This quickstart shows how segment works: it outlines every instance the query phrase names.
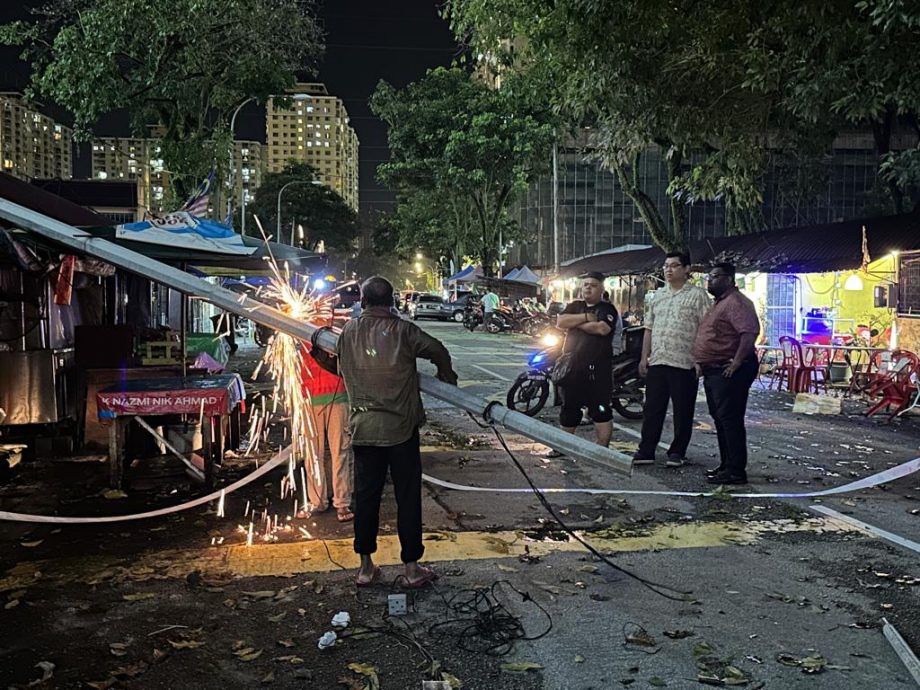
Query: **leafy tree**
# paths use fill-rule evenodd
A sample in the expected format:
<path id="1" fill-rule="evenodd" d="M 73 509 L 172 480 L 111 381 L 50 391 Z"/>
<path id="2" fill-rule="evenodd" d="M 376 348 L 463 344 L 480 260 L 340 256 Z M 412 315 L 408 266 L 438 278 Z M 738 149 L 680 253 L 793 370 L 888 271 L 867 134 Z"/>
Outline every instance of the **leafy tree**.
<path id="1" fill-rule="evenodd" d="M 466 255 L 479 256 L 481 252 L 481 237 L 475 205 L 469 197 L 442 190 L 403 192 L 398 195 L 396 207 L 388 222 L 395 229 L 397 237 L 395 249 L 403 256 L 410 256 L 419 251 L 435 259 L 444 258 L 445 266 L 452 262 L 458 267 Z"/>
<path id="2" fill-rule="evenodd" d="M 507 210 L 514 197 L 547 165 L 553 134 L 553 120 L 548 110 L 535 107 L 531 96 L 510 84 L 494 90 L 461 69 L 437 68 L 401 91 L 382 81 L 371 99 L 371 109 L 387 123 L 391 160 L 377 169 L 380 180 L 396 189 L 402 210 L 397 211 L 396 223 L 400 230 L 400 245 L 424 244 L 455 257 L 463 250 L 481 260 L 485 271 L 493 271 L 498 253 L 499 233 L 508 226 Z M 435 235 L 442 232 L 451 234 L 435 244 Z"/>
<path id="3" fill-rule="evenodd" d="M 0 26 L 0 43 L 23 46 L 22 57 L 32 64 L 32 81 L 28 96 L 52 100 L 74 114 L 76 137 L 86 139 L 100 116 L 118 110 L 126 110 L 138 135 L 147 136 L 147 125 L 161 125 L 163 162 L 171 172 L 178 196 L 188 195 L 215 162 L 219 165 L 226 159 L 230 144 L 227 122 L 234 109 L 251 97 L 263 103 L 269 95 L 281 93 L 293 83 L 295 71 L 310 67 L 321 51 L 321 35 L 313 15 L 313 0 L 52 0 L 35 12 L 34 20 Z"/>
<path id="4" fill-rule="evenodd" d="M 309 164 L 291 161 L 281 173 L 268 173 L 257 190 L 253 203 L 247 206 L 247 227 L 255 227 L 254 217 L 258 217 L 266 234 L 275 235 L 277 224 L 277 206 L 279 193 L 281 193 L 281 228 L 279 237 L 274 237 L 275 241 L 291 243 L 291 232 L 298 224 L 304 227 L 304 247 L 315 250 L 322 241 L 328 249 L 351 250 L 358 235 L 357 215 L 335 191 L 319 182 L 314 169 Z M 299 241 L 295 233 L 295 245 Z"/>
<path id="5" fill-rule="evenodd" d="M 820 3 L 800 3 L 787 0 L 775 4 L 769 20 L 750 33 L 744 58 L 747 73 L 746 88 L 759 93 L 775 92 L 784 111 L 803 122 L 833 126 L 836 130 L 853 129 L 872 130 L 876 151 L 883 159 L 881 170 L 893 211 L 903 212 L 920 184 L 920 80 L 916 72 L 914 56 L 920 48 L 920 11 L 915 3 L 906 3 L 901 0 L 836 0 Z M 908 133 L 912 143 L 905 147 L 903 135 Z"/>
<path id="6" fill-rule="evenodd" d="M 727 0 L 699 3 L 665 0 L 558 0 L 552 4 L 536 0 L 449 0 L 446 11 L 455 32 L 500 73 L 510 68 L 527 74 L 564 118 L 575 126 L 591 126 L 591 145 L 601 160 L 614 172 L 624 193 L 632 200 L 654 241 L 666 250 L 684 248 L 688 241 L 684 205 L 696 199 L 721 199 L 735 219 L 763 201 L 757 182 L 763 166 L 762 143 L 770 126 L 775 125 L 772 94 L 742 89 L 745 67 L 739 59 L 746 46 L 744 38 L 767 10 L 757 3 L 741 4 Z M 657 146 L 665 163 L 671 196 L 666 206 L 660 207 L 639 176 L 641 157 Z"/>

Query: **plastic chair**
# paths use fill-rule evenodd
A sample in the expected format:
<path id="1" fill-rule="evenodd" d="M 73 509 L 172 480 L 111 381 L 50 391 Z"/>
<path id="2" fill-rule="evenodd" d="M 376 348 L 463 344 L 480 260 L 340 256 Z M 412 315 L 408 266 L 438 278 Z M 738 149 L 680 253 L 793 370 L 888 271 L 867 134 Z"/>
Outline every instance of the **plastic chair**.
<path id="1" fill-rule="evenodd" d="M 784 381 L 789 391 L 794 392 L 802 392 L 807 389 L 811 376 L 811 370 L 804 363 L 801 342 L 790 336 L 780 336 L 779 341 L 782 354 L 782 361 L 774 369 L 771 377 L 770 388 L 772 389 L 774 381 L 777 382 L 777 390 L 782 390 Z"/>
<path id="2" fill-rule="evenodd" d="M 804 385 L 806 390 L 813 388 L 815 393 L 819 393 L 819 384 L 823 389 L 824 393 L 828 392 L 829 371 L 830 359 L 831 354 L 829 350 L 806 347 L 803 350 L 803 361 L 802 380 L 800 383 Z"/>
<path id="3" fill-rule="evenodd" d="M 916 382 L 917 376 L 920 371 L 920 359 L 914 352 L 897 350 L 892 352 L 889 367 L 878 372 L 875 379 L 866 392 L 869 397 L 878 399 L 864 414 L 869 417 L 883 410 L 889 411 L 889 421 L 895 417 L 909 406 L 916 391 Z"/>

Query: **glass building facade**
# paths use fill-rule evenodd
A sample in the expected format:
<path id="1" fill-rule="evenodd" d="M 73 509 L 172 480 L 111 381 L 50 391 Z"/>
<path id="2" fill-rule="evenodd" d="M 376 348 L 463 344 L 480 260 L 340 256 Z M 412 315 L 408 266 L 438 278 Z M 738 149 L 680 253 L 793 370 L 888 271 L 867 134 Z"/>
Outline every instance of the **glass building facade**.
<path id="1" fill-rule="evenodd" d="M 764 181 L 764 200 L 754 223 L 756 230 L 835 222 L 878 214 L 876 187 L 879 158 L 871 147 L 857 148 L 836 148 L 827 154 L 806 164 L 786 162 L 777 157 L 769 164 Z M 613 173 L 583 153 L 561 150 L 558 154 L 559 259 L 561 263 L 625 245 L 650 245 L 652 240 L 634 204 L 622 191 Z M 524 232 L 524 239 L 510 251 L 506 264 L 551 269 L 554 262 L 553 227 L 553 176 L 549 173 L 530 186 L 517 203 L 514 215 Z M 690 240 L 718 237 L 726 235 L 726 211 L 721 201 L 689 204 L 685 209 Z M 667 173 L 659 151 L 653 148 L 641 157 L 639 175 L 642 188 L 649 192 L 668 220 Z M 859 145 L 870 140 L 861 136 Z M 853 137 L 843 143 L 854 144 Z"/>

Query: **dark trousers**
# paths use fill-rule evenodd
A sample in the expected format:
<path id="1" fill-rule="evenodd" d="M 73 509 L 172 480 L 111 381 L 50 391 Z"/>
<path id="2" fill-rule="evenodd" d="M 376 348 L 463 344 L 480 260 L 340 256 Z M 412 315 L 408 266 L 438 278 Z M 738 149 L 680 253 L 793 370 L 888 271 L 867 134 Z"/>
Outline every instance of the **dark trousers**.
<path id="1" fill-rule="evenodd" d="M 409 440 L 394 446 L 371 446 L 353 445 L 355 486 L 354 551 L 359 554 L 368 555 L 376 552 L 381 498 L 388 469 L 392 478 L 397 506 L 397 530 L 401 547 L 401 560 L 405 563 L 417 561 L 423 556 L 421 502 L 421 465 L 419 435 L 417 428 Z"/>
<path id="2" fill-rule="evenodd" d="M 709 410 L 716 427 L 722 468 L 731 475 L 746 477 L 747 455 L 746 432 L 744 423 L 749 391 L 758 373 L 758 364 L 756 356 L 752 352 L 730 379 L 723 376 L 724 365 L 703 367 L 704 385 Z"/>
<path id="3" fill-rule="evenodd" d="M 649 366 L 645 382 L 645 401 L 641 440 L 638 451 L 640 456 L 646 458 L 654 458 L 661 436 L 669 402 L 672 406 L 674 429 L 674 435 L 667 454 L 684 457 L 691 439 L 699 380 L 694 370 L 661 365 Z"/>

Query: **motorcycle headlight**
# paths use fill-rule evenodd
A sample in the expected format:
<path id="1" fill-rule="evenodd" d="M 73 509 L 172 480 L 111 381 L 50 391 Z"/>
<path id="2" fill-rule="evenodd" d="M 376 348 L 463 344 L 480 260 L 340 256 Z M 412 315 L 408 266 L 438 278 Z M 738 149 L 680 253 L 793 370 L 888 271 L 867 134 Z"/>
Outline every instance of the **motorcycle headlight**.
<path id="1" fill-rule="evenodd" d="M 551 348 L 556 347 L 559 343 L 559 336 L 555 334 L 551 333 L 546 333 L 541 339 L 542 344 L 547 348 Z"/>

